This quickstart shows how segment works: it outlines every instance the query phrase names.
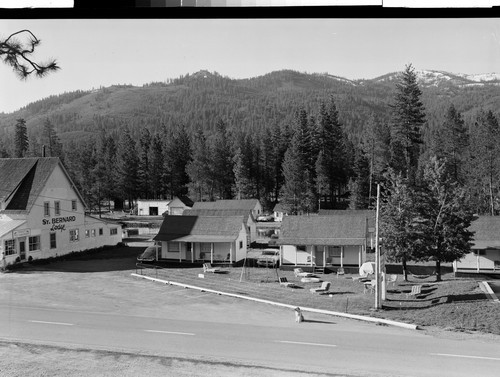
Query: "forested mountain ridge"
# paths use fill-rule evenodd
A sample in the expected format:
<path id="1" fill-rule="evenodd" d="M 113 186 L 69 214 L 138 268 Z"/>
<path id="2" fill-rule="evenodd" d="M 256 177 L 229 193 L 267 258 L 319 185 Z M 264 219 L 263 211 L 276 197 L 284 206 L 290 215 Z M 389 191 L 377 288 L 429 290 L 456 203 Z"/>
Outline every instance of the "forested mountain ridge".
<path id="1" fill-rule="evenodd" d="M 112 134 L 128 126 L 133 137 L 137 137 L 140 128 L 146 127 L 155 133 L 162 125 L 181 124 L 190 130 L 200 127 L 211 133 L 219 117 L 224 119 L 230 129 L 239 129 L 260 131 L 277 124 L 291 123 L 296 108 L 302 107 L 307 111 L 317 111 L 318 103 L 334 96 L 339 112 L 339 118 L 347 133 L 355 139 L 359 138 L 369 117 L 374 114 L 383 121 L 388 120 L 388 106 L 395 89 L 396 72 L 369 80 L 351 80 L 327 74 L 310 74 L 284 70 L 253 78 L 236 80 L 206 71 L 202 71 L 165 82 L 151 83 L 138 87 L 126 85 L 118 85 L 87 91 L 78 91 L 49 97 L 29 104 L 14 113 L 0 115 L 0 136 L 5 142 L 11 139 L 16 119 L 24 118 L 31 138 L 39 137 L 43 122 L 49 118 L 64 145 L 68 140 L 85 139 L 102 127 Z M 500 101 L 500 86 L 499 75 L 491 75 L 492 80 L 486 82 L 487 76 L 458 75 L 436 71 L 416 71 L 429 124 L 438 123 L 442 120 L 443 110 L 452 103 L 467 120 L 480 108 L 497 112 Z"/>

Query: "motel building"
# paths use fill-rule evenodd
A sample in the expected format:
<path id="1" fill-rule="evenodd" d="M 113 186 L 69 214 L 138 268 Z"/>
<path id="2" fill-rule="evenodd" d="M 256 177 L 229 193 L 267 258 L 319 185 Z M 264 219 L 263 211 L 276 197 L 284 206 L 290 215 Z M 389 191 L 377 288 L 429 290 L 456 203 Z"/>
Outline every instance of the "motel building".
<path id="1" fill-rule="evenodd" d="M 13 263 L 47 258 L 100 247 L 106 245 L 115 245 L 122 241 L 122 230 L 119 224 L 92 217 L 85 214 L 85 202 L 76 188 L 64 166 L 58 158 L 8 158 L 0 160 L 0 243 L 1 269 Z"/>

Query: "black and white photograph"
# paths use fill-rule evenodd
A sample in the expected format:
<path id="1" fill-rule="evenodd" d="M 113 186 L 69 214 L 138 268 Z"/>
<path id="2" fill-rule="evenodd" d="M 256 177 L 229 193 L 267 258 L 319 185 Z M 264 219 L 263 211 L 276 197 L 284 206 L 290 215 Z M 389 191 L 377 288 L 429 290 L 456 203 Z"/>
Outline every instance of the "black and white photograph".
<path id="1" fill-rule="evenodd" d="M 271 17 L 220 16 L 190 17 L 189 11 L 176 18 L 149 11 L 131 17 L 92 15 L 50 18 L 49 13 L 9 13 L 0 24 L 0 376 L 121 376 L 291 376 L 407 377 L 432 376 L 497 376 L 500 361 L 500 14 L 439 12 L 427 17 L 409 11 L 382 13 L 343 17 L 317 12 L 313 16 Z"/>

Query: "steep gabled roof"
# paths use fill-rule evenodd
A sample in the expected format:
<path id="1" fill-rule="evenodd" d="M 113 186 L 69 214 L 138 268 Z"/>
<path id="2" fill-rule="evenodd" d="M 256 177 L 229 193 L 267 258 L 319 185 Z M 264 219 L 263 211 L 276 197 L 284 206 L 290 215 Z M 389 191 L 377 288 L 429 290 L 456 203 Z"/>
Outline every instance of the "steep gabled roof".
<path id="1" fill-rule="evenodd" d="M 58 158 L 9 158 L 7 159 L 0 159 L 0 200 L 7 203 L 5 211 L 14 211 L 25 212 L 30 210 L 39 195 L 45 186 L 47 181 L 57 165 L 59 165 L 66 176 L 71 186 L 75 191 L 81 201 L 85 205 L 84 201 L 80 194 L 74 185 L 66 170 Z"/>
<path id="2" fill-rule="evenodd" d="M 222 217 L 216 216 L 166 216 L 164 219 L 159 231 L 153 240 L 165 241 L 204 242 L 226 242 L 233 241 L 237 239 L 243 226 L 243 216 L 226 216 Z"/>
<path id="3" fill-rule="evenodd" d="M 333 216 L 289 216 L 285 217 L 282 223 L 278 244 L 305 245 L 331 245 L 335 246 L 348 245 L 366 245 L 367 230 L 366 217 L 359 216 L 331 215 Z"/>
<path id="4" fill-rule="evenodd" d="M 500 216 L 480 216 L 470 224 L 469 230 L 475 232 L 473 239 L 473 248 L 480 249 L 485 249 L 490 247 L 495 248 L 500 248 Z"/>
<path id="5" fill-rule="evenodd" d="M 192 209 L 203 209 L 226 210 L 245 210 L 250 211 L 254 209 L 260 202 L 256 199 L 245 199 L 241 200 L 218 200 L 214 202 L 194 202 Z"/>

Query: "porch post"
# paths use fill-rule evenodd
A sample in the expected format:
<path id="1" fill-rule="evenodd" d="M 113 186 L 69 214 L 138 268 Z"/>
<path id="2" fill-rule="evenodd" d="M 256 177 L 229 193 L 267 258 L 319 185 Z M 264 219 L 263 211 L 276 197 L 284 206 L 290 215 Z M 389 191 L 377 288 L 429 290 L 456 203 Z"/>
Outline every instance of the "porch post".
<path id="1" fill-rule="evenodd" d="M 340 263 L 340 267 L 343 268 L 343 264 L 344 250 L 344 246 L 341 246 L 341 254 Z"/>
<path id="2" fill-rule="evenodd" d="M 361 267 L 362 253 L 363 249 L 363 245 L 361 245 L 359 246 L 358 259 L 358 267 Z"/>
<path id="3" fill-rule="evenodd" d="M 178 242 L 179 246 L 179 262 L 182 262 L 182 243 L 180 242 Z"/>
<path id="4" fill-rule="evenodd" d="M 195 243 L 193 242 L 191 242 L 191 262 L 194 263 L 195 245 Z"/>
<path id="5" fill-rule="evenodd" d="M 313 266 L 313 247 L 314 249 L 313 245 L 310 245 L 311 249 L 310 254 L 310 264 L 312 268 Z"/>
<path id="6" fill-rule="evenodd" d="M 479 274 L 480 268 L 479 256 L 480 254 L 479 249 L 478 248 L 476 256 L 477 258 L 476 257 L 477 261 L 477 271 Z"/>
<path id="7" fill-rule="evenodd" d="M 232 263 L 232 256 L 233 246 L 234 242 L 238 242 L 236 241 L 230 243 L 229 258 L 229 262 Z"/>
<path id="8" fill-rule="evenodd" d="M 323 246 L 323 267 L 327 266 L 326 265 L 326 246 Z"/>
<path id="9" fill-rule="evenodd" d="M 214 248 L 214 244 L 212 241 L 211 246 L 211 263 L 213 263 L 213 254 Z"/>

